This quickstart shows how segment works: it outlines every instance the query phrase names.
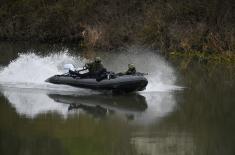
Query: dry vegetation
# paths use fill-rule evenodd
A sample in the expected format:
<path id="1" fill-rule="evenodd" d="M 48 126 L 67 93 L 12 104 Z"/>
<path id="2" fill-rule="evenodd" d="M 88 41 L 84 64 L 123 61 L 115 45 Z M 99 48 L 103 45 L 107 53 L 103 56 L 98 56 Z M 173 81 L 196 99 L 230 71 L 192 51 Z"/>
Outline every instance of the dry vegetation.
<path id="1" fill-rule="evenodd" d="M 73 0 L 69 1 L 65 0 L 0 0 L 0 40 L 25 40 L 47 42 L 70 42 L 79 43 L 84 47 L 112 49 L 130 44 L 142 44 L 156 48 L 169 52 L 176 51 L 186 52 L 196 51 L 212 53 L 218 53 L 233 52 L 235 49 L 235 6 L 233 0 L 197 0 L 199 1 L 191 0 L 118 0 Z"/>

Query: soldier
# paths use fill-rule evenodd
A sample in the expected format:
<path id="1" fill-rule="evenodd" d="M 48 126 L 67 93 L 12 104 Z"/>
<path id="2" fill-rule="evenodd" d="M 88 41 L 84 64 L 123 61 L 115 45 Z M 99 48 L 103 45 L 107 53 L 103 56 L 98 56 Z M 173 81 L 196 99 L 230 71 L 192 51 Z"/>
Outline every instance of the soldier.
<path id="1" fill-rule="evenodd" d="M 135 64 L 128 64 L 128 70 L 124 73 L 127 75 L 131 75 L 136 74 L 136 69 L 134 65 Z"/>
<path id="2" fill-rule="evenodd" d="M 83 74 L 80 74 L 79 71 L 73 71 L 69 70 L 69 73 L 72 75 L 77 76 L 81 78 L 95 78 L 99 80 L 100 79 L 102 79 L 106 77 L 106 69 L 104 68 L 102 62 L 101 64 L 101 59 L 100 57 L 96 57 L 93 62 L 89 63 L 86 63 L 83 70 L 88 70 L 88 72 Z"/>
<path id="3" fill-rule="evenodd" d="M 103 63 L 102 65 L 101 59 L 100 57 L 96 57 L 93 62 L 89 63 L 86 64 L 85 67 L 89 71 L 86 76 L 89 76 L 91 78 L 96 78 L 97 81 L 101 81 L 102 79 L 106 78 L 106 74 L 107 72 L 105 67 L 104 69 Z"/>
<path id="4" fill-rule="evenodd" d="M 85 68 L 87 68 L 90 74 L 94 74 L 99 72 L 103 70 L 104 69 L 105 69 L 101 61 L 101 58 L 100 57 L 96 57 L 93 62 L 89 63 L 88 62 L 85 66 Z"/>

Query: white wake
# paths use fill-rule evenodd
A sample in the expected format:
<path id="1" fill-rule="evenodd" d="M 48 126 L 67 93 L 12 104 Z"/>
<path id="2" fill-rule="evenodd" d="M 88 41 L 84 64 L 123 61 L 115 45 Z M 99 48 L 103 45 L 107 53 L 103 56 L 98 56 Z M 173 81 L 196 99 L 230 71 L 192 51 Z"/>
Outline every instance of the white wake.
<path id="1" fill-rule="evenodd" d="M 46 79 L 56 74 L 63 74 L 63 65 L 69 63 L 73 64 L 77 67 L 82 67 L 87 60 L 81 57 L 69 55 L 67 51 L 62 51 L 58 53 L 45 56 L 40 56 L 33 53 L 19 54 L 18 58 L 10 62 L 8 66 L 0 67 L 0 89 L 4 95 L 12 104 L 16 109 L 17 112 L 33 118 L 41 113 L 45 113 L 48 111 L 55 111 L 65 116 L 69 113 L 67 111 L 68 105 L 63 105 L 54 101 L 48 97 L 47 93 L 52 91 L 56 93 L 60 92 L 62 94 L 71 93 L 75 95 L 91 95 L 99 93 L 94 91 L 88 90 L 62 85 L 56 85 L 45 82 Z M 133 63 L 139 72 L 144 72 L 150 74 L 145 77 L 148 79 L 149 83 L 145 91 L 139 93 L 144 96 L 149 107 L 145 113 L 138 119 L 146 122 L 152 120 L 156 117 L 161 117 L 172 111 L 174 109 L 175 103 L 174 96 L 170 92 L 174 90 L 178 90 L 183 88 L 176 85 L 176 76 L 173 68 L 161 57 L 152 51 L 150 50 L 138 47 L 131 47 L 124 52 L 102 53 L 98 53 L 101 57 L 105 66 L 109 70 L 117 72 L 126 71 L 128 63 Z M 21 92 L 22 88 L 25 90 Z"/>

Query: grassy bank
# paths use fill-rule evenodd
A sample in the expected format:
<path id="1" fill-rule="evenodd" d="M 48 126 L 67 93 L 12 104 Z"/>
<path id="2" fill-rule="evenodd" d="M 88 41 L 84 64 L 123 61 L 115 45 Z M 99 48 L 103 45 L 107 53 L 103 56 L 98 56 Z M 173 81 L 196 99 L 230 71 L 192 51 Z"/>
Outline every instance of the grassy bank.
<path id="1" fill-rule="evenodd" d="M 147 0 L 143 1 L 135 0 L 114 0 L 110 1 L 106 0 L 73 0 L 69 1 L 63 0 L 41 0 L 37 1 L 33 0 L 2 0 L 0 3 L 0 40 L 6 40 L 15 41 L 19 40 L 47 42 L 70 42 L 78 43 L 85 48 L 94 48 L 111 49 L 132 44 L 141 44 L 150 47 L 160 49 L 165 52 L 169 53 L 173 51 L 180 51 L 180 53 L 186 53 L 189 51 L 198 51 L 212 54 L 216 53 L 223 54 L 227 51 L 235 51 L 235 23 L 234 4 L 233 0 L 201 0 L 197 1 L 191 0 L 183 0 L 179 1 L 173 0 Z"/>
<path id="2" fill-rule="evenodd" d="M 223 54 L 219 53 L 215 53 L 211 54 L 206 52 L 190 51 L 188 52 L 171 52 L 169 55 L 170 58 L 172 59 L 176 59 L 180 58 L 184 60 L 189 63 L 192 61 L 194 61 L 205 64 L 235 64 L 235 54 L 230 52 L 224 52 Z"/>
<path id="3" fill-rule="evenodd" d="M 169 59 L 177 66 L 179 70 L 183 71 L 184 74 L 185 70 L 187 72 L 195 65 L 202 69 L 211 71 L 215 70 L 215 68 L 223 66 L 225 68 L 229 70 L 233 70 L 234 72 L 235 64 L 235 54 L 233 53 L 225 53 L 221 54 L 219 53 L 209 54 L 205 52 L 196 52 L 190 51 L 192 52 L 183 52 L 185 53 L 179 52 L 172 52 L 168 55 L 168 59 Z"/>

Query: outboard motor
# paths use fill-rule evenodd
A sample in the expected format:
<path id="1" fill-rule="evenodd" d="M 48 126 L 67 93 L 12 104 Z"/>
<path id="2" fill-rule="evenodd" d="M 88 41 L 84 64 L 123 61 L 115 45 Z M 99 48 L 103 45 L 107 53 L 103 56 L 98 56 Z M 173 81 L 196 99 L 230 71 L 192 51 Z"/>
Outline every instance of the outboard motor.
<path id="1" fill-rule="evenodd" d="M 64 73 L 68 73 L 70 71 L 68 70 L 75 71 L 75 69 L 73 65 L 71 64 L 65 64 L 64 67 Z"/>

